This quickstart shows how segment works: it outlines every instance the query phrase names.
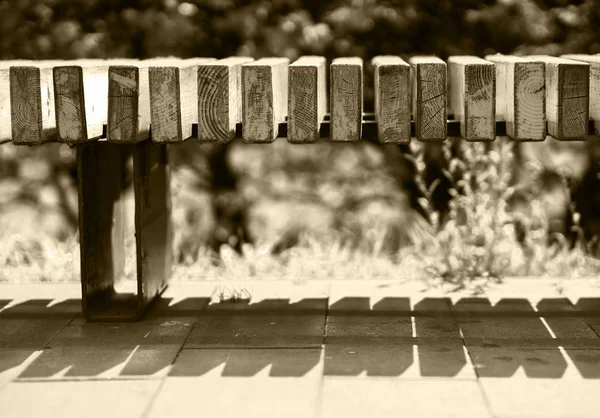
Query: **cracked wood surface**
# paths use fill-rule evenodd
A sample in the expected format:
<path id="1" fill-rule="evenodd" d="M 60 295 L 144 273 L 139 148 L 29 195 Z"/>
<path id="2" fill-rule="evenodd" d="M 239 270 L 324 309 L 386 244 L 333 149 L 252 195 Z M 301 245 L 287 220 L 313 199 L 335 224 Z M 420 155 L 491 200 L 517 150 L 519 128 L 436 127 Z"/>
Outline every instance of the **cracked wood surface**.
<path id="1" fill-rule="evenodd" d="M 594 128 L 594 134 L 600 135 L 600 55 L 590 55 L 574 54 L 572 55 L 565 55 L 561 57 L 577 61 L 582 61 L 589 64 L 589 118 L 593 120 Z"/>
<path id="2" fill-rule="evenodd" d="M 495 127 L 495 95 L 496 85 L 494 64 L 481 58 L 470 56 L 451 56 L 448 60 L 450 107 L 450 111 L 461 123 L 461 136 L 468 141 L 494 141 L 496 136 Z"/>
<path id="3" fill-rule="evenodd" d="M 363 88 L 363 59 L 355 57 L 348 58 L 338 58 L 334 59 L 330 68 L 331 90 L 331 103 L 330 107 L 331 111 L 331 141 L 357 141 L 361 138 L 362 130 Z"/>
<path id="4" fill-rule="evenodd" d="M 314 56 L 303 56 L 289 66 L 288 119 L 288 141 L 294 143 L 308 143 L 315 142 L 319 139 L 320 126 L 326 112 L 327 102 L 326 79 L 326 61 L 324 57 Z"/>
<path id="5" fill-rule="evenodd" d="M 375 113 L 378 126 L 378 138 L 381 143 L 409 143 L 411 136 L 411 98 L 410 75 L 410 67 L 404 60 L 397 56 L 376 56 L 372 61 L 374 68 L 375 100 Z"/>
<path id="6" fill-rule="evenodd" d="M 585 62 L 547 56 L 531 56 L 530 59 L 536 59 L 545 63 L 546 75 L 546 110 L 548 121 L 548 134 L 559 140 L 579 140 L 584 139 L 588 132 L 589 116 L 589 64 Z"/>
<path id="7" fill-rule="evenodd" d="M 496 120 L 505 120 L 507 134 L 510 138 L 521 141 L 542 141 L 546 138 L 545 78 L 545 65 L 541 61 L 512 56 L 506 56 L 498 54 L 486 56 L 487 60 L 496 63 Z"/>
<path id="8" fill-rule="evenodd" d="M 259 60 L 242 65 L 242 96 L 243 108 L 242 112 L 243 126 L 243 141 L 251 143 L 269 143 L 274 141 L 277 136 L 279 123 L 285 122 L 287 113 L 288 75 L 289 60 L 285 58 L 264 58 Z"/>
<path id="9" fill-rule="evenodd" d="M 198 89 L 197 97 L 198 119 L 198 141 L 203 142 L 228 142 L 235 137 L 236 125 L 242 121 L 241 65 L 252 62 L 254 58 L 246 57 L 230 57 L 218 61 L 202 63 L 198 67 L 197 77 Z"/>
<path id="10" fill-rule="evenodd" d="M 447 97 L 446 93 L 447 79 L 447 69 L 446 64 L 440 59 L 436 57 L 417 56 L 410 59 L 412 78 L 412 95 L 413 105 L 412 109 L 414 118 L 416 123 L 416 138 L 422 141 L 442 141 L 446 139 L 447 135 Z"/>

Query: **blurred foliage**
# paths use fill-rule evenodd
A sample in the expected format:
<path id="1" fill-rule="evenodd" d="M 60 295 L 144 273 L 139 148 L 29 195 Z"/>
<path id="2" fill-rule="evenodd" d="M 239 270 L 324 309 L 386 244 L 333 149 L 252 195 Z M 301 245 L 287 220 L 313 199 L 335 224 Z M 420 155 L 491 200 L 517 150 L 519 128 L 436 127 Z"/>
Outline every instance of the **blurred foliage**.
<path id="1" fill-rule="evenodd" d="M 0 1 L 2 24 L 0 28 L 0 57 L 4 59 L 60 59 L 118 57 L 144 58 L 168 55 L 184 57 L 244 55 L 258 57 L 274 55 L 295 58 L 304 54 L 321 54 L 330 57 L 355 55 L 368 59 L 377 54 L 405 54 L 418 53 L 435 54 L 444 58 L 452 54 L 526 53 L 543 51 L 550 53 L 600 53 L 600 6 L 598 0 L 356 0 L 187 0 L 130 0 L 125 2 L 116 0 L 23 0 L 16 1 Z"/>

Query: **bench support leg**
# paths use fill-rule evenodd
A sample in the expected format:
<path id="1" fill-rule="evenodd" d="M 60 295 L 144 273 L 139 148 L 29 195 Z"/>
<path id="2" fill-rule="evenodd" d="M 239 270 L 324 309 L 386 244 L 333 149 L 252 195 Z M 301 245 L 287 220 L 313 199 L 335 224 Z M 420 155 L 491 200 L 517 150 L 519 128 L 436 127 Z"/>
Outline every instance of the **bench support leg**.
<path id="1" fill-rule="evenodd" d="M 139 319 L 153 301 L 165 288 L 171 274 L 173 233 L 171 220 L 170 175 L 166 145 L 155 145 L 148 141 L 127 145 L 98 142 L 78 146 L 77 156 L 78 172 L 80 247 L 81 259 L 82 304 L 85 317 L 90 321 L 127 321 Z M 125 194 L 126 160 L 133 153 L 133 176 L 135 203 L 135 228 L 137 283 L 137 291 L 130 293 L 117 293 L 114 286 L 124 277 L 125 255 Z"/>

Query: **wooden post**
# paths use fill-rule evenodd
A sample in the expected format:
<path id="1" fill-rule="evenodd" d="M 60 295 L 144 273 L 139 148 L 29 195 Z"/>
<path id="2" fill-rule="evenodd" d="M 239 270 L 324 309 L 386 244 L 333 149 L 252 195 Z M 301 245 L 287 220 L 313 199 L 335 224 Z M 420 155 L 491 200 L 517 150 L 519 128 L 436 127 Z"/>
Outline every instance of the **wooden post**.
<path id="1" fill-rule="evenodd" d="M 320 126 L 326 112 L 327 102 L 326 75 L 326 61 L 324 57 L 314 56 L 303 56 L 289 66 L 288 121 L 288 142 L 293 143 L 312 143 L 318 141 L 320 134 Z"/>
<path id="2" fill-rule="evenodd" d="M 192 136 L 192 124 L 198 122 L 198 107 L 197 103 L 198 81 L 198 65 L 207 62 L 216 60 L 211 58 L 197 58 L 188 60 L 171 59 L 157 60 L 151 66 L 148 73 L 149 81 L 150 105 L 152 136 L 152 141 L 158 143 L 176 143 L 184 141 Z"/>
<path id="3" fill-rule="evenodd" d="M 142 61 L 135 65 L 110 65 L 108 75 L 108 102 L 107 135 L 108 141 L 118 143 L 135 143 L 149 138 L 150 132 L 150 104 L 149 91 L 148 68 L 153 63 L 150 61 Z"/>
<path id="4" fill-rule="evenodd" d="M 206 62 L 198 65 L 197 81 L 198 85 L 197 107 L 198 115 L 198 141 L 203 142 L 216 142 L 227 143 L 235 137 L 237 124 L 242 122 L 241 66 L 254 60 L 248 57 L 230 57 L 212 62 Z"/>
<path id="5" fill-rule="evenodd" d="M 495 67 L 493 63 L 474 56 L 453 56 L 448 59 L 450 102 L 450 111 L 461 124 L 461 136 L 469 141 L 494 141 L 496 136 L 495 121 L 495 92 L 496 88 L 495 73 Z"/>
<path id="6" fill-rule="evenodd" d="M 411 136 L 411 98 L 410 75 L 410 66 L 398 56 L 378 56 L 373 58 L 375 93 L 375 115 L 377 123 L 379 141 L 383 143 L 409 143 Z"/>
<path id="7" fill-rule="evenodd" d="M 86 318 L 91 321 L 134 316 L 135 310 L 130 305 L 135 302 L 133 297 L 119 296 L 113 287 L 122 279 L 125 261 L 123 184 L 126 154 L 129 150 L 124 146 L 102 142 L 94 142 L 77 146 L 77 153 L 79 205 L 79 219 L 82 301 L 83 312 Z"/>
<path id="8" fill-rule="evenodd" d="M 357 141 L 361 138 L 362 132 L 363 88 L 363 63 L 362 58 L 352 57 L 350 58 L 340 58 L 334 59 L 330 67 L 331 111 L 331 141 Z"/>
<path id="9" fill-rule="evenodd" d="M 517 141 L 543 141 L 546 136 L 545 82 L 545 66 L 543 62 L 514 56 L 506 56 L 498 54 L 486 56 L 487 60 L 496 63 L 496 119 L 506 121 L 506 128 L 507 136 Z"/>
<path id="10" fill-rule="evenodd" d="M 107 122 L 108 92 L 108 61 L 98 60 L 79 60 L 72 62 L 66 62 L 65 65 L 54 67 L 53 72 L 55 93 L 56 117 L 59 141 L 69 143 L 80 143 L 99 139 L 105 135 L 104 128 Z"/>
<path id="11" fill-rule="evenodd" d="M 447 98 L 446 94 L 447 86 L 447 70 L 446 63 L 436 57 L 417 56 L 410 58 L 413 78 L 412 83 L 412 88 L 413 114 L 416 124 L 416 138 L 421 141 L 444 141 L 447 137 Z"/>
<path id="12" fill-rule="evenodd" d="M 41 61 L 33 63 L 23 63 L 17 66 L 10 66 L 10 91 L 12 140 L 14 144 L 23 145 L 37 145 L 55 139 L 56 135 L 56 122 L 54 100 L 54 84 L 52 78 L 52 68 L 60 62 L 54 61 Z"/>
<path id="13" fill-rule="evenodd" d="M 589 64 L 584 62 L 548 56 L 531 56 L 530 59 L 535 59 L 545 63 L 546 81 L 546 111 L 548 122 L 548 134 L 559 140 L 582 140 L 588 134 L 589 118 Z"/>
<path id="14" fill-rule="evenodd" d="M 242 95 L 243 109 L 242 113 L 243 125 L 243 141 L 250 143 L 269 143 L 274 141 L 277 136 L 279 123 L 283 123 L 287 114 L 288 70 L 289 59 L 285 58 L 264 58 L 259 60 L 242 65 Z"/>
<path id="15" fill-rule="evenodd" d="M 12 141 L 11 100 L 10 77 L 10 67 L 15 65 L 20 66 L 26 65 L 27 61 L 0 61 L 0 143 L 8 142 Z"/>
<path id="16" fill-rule="evenodd" d="M 584 62 L 590 65 L 589 72 L 589 118 L 593 120 L 594 132 L 595 135 L 600 135 L 600 55 L 588 55 L 574 54 L 572 55 L 565 55 L 561 57 L 564 58 Z"/>

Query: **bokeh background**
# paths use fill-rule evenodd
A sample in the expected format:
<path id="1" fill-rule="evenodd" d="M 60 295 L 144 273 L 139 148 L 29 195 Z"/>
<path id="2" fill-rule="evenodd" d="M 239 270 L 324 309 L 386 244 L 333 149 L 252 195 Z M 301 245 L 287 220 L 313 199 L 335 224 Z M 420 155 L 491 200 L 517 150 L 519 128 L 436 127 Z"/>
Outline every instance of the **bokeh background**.
<path id="1" fill-rule="evenodd" d="M 365 111 L 373 110 L 372 71 L 368 63 L 374 55 L 436 55 L 444 59 L 450 55 L 531 54 L 600 53 L 600 1 L 596 0 L 304 0 L 128 0 L 24 0 L 0 2 L 0 59 L 151 58 L 161 56 L 221 58 L 234 55 L 258 57 L 283 56 L 293 60 L 302 55 L 323 55 L 329 60 L 339 56 L 358 56 L 365 59 Z M 176 254 L 180 264 L 192 264 L 207 254 L 215 265 L 236 257 L 256 258 L 265 252 L 287 262 L 290 252 L 312 246 L 306 257 L 314 259 L 321 245 L 345 246 L 387 258 L 430 233 L 431 221 L 419 200 L 423 196 L 413 178 L 418 167 L 404 155 L 409 149 L 373 144 L 318 144 L 306 147 L 289 145 L 284 140 L 266 146 L 246 146 L 234 141 L 228 146 L 207 146 L 188 141 L 184 146 L 172 147 L 174 216 L 176 225 Z M 11 145 L 0 145 L 0 264 L 6 267 L 35 266 L 34 273 L 44 280 L 77 276 L 77 216 L 74 153 L 68 146 L 51 144 L 35 148 L 18 148 Z M 510 150 L 514 165 L 512 184 L 522 184 L 544 212 L 524 211 L 530 217 L 546 216 L 543 241 L 551 245 L 553 233 L 561 233 L 573 247 L 573 234 L 591 241 L 599 231 L 598 156 L 596 137 L 584 143 L 525 146 Z M 539 167 L 535 179 L 521 173 L 533 160 Z M 334 258 L 330 247 L 322 251 L 323 265 Z M 15 280 L 5 267 L 0 280 Z M 435 160 L 435 152 L 427 154 Z"/>

